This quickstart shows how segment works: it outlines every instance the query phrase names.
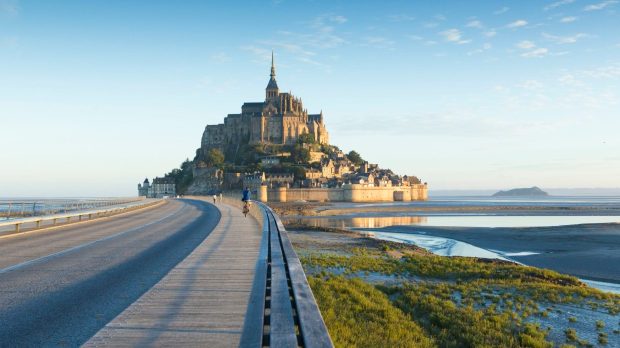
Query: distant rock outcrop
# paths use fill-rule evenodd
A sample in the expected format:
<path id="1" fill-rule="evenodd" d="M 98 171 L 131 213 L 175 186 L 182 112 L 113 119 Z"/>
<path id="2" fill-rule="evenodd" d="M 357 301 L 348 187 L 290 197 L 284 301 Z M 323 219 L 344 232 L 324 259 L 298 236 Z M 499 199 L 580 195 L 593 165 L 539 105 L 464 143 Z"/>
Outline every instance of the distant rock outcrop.
<path id="1" fill-rule="evenodd" d="M 548 196 L 549 194 L 538 187 L 531 187 L 529 188 L 518 188 L 505 191 L 499 191 L 492 195 L 494 197 L 516 197 L 520 196 L 531 197 L 535 196 L 539 197 L 544 196 Z"/>

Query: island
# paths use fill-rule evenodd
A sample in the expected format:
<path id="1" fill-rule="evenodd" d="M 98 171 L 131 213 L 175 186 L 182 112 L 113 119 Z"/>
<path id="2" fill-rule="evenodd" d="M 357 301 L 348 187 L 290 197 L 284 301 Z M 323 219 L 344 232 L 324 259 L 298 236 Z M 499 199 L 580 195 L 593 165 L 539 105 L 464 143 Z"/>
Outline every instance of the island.
<path id="1" fill-rule="evenodd" d="M 517 188 L 505 191 L 499 191 L 492 195 L 494 197 L 538 197 L 549 196 L 549 194 L 538 187 L 534 186 L 529 188 Z"/>
<path id="2" fill-rule="evenodd" d="M 146 178 L 138 187 L 139 196 L 158 197 L 181 195 L 213 195 L 224 191 L 240 193 L 245 187 L 251 191 L 254 199 L 264 202 L 369 202 L 422 201 L 428 198 L 428 185 L 414 175 L 400 175 L 387 168 L 365 161 L 359 153 L 353 150 L 346 152 L 329 142 L 329 133 L 325 124 L 323 112 L 309 113 L 301 99 L 290 92 L 281 92 L 277 84 L 275 65 L 273 58 L 264 101 L 242 103 L 241 112 L 228 114 L 222 123 L 206 125 L 194 159 L 183 162 L 180 167 L 150 182 Z"/>

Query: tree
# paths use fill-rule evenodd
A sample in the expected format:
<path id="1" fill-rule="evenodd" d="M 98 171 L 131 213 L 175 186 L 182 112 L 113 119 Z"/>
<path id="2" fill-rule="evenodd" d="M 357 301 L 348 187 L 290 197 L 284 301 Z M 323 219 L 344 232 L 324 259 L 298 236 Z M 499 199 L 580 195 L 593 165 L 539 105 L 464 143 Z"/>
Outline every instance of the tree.
<path id="1" fill-rule="evenodd" d="M 348 159 L 353 163 L 356 165 L 360 165 L 364 163 L 365 162 L 364 160 L 359 153 L 353 150 L 351 150 L 347 155 Z"/>
<path id="2" fill-rule="evenodd" d="M 220 167 L 223 165 L 225 158 L 223 152 L 218 149 L 211 149 L 207 154 L 205 161 L 209 167 Z"/>
<path id="3" fill-rule="evenodd" d="M 193 166 L 192 162 L 187 159 L 181 164 L 180 169 L 175 167 L 172 171 L 164 175 L 167 178 L 172 178 L 175 183 L 176 192 L 179 194 L 184 194 L 191 183 L 193 179 Z"/>
<path id="4" fill-rule="evenodd" d="M 310 151 L 307 149 L 301 144 L 296 144 L 293 148 L 291 152 L 291 157 L 294 163 L 303 164 L 307 164 L 310 160 Z"/>
<path id="5" fill-rule="evenodd" d="M 298 143 L 313 144 L 316 142 L 313 134 L 308 133 L 304 133 L 298 136 Z"/>

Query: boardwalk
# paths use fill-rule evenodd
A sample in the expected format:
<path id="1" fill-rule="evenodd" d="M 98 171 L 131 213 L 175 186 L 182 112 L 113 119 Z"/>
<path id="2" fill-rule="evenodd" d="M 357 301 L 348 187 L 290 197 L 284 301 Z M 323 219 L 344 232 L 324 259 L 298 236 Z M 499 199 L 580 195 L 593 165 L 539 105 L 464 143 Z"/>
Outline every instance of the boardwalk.
<path id="1" fill-rule="evenodd" d="M 221 220 L 207 239 L 151 289 L 102 329 L 86 343 L 86 347 L 107 346 L 179 346 L 231 347 L 239 344 L 253 281 L 255 267 L 260 245 L 262 228 L 257 221 L 249 216 L 245 219 L 238 208 L 221 203 L 217 205 L 221 212 Z"/>

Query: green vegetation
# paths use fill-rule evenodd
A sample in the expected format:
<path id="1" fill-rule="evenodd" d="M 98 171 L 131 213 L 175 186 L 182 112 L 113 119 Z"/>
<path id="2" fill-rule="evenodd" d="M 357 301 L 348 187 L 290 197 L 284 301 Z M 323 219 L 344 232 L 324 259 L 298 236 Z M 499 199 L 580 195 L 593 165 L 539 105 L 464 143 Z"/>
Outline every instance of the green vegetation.
<path id="1" fill-rule="evenodd" d="M 403 346 L 430 347 L 436 346 L 432 338 L 426 335 L 419 325 L 412 321 L 410 317 L 392 305 L 386 295 L 372 286 L 358 279 L 347 279 L 343 277 L 333 277 L 325 279 L 316 277 L 310 277 L 309 282 L 320 306 L 323 317 L 336 347 L 399 347 Z"/>
<path id="2" fill-rule="evenodd" d="M 172 178 L 175 183 L 176 194 L 185 194 L 186 190 L 190 185 L 193 179 L 193 166 L 192 162 L 187 159 L 180 165 L 180 168 L 176 168 L 171 171 L 164 176 L 167 178 Z"/>
<path id="3" fill-rule="evenodd" d="M 608 337 L 606 333 L 600 332 L 598 335 L 598 342 L 603 345 L 607 344 L 608 342 Z"/>
<path id="4" fill-rule="evenodd" d="M 347 154 L 347 158 L 353 163 L 356 165 L 360 165 L 364 163 L 364 160 L 359 153 L 353 150 Z"/>
<path id="5" fill-rule="evenodd" d="M 299 144 L 294 145 L 291 150 L 291 158 L 294 163 L 299 164 L 304 164 L 309 162 L 310 160 L 310 151 L 308 148 L 304 147 L 302 143 L 297 143 Z"/>
<path id="6" fill-rule="evenodd" d="M 313 251 L 304 250 L 302 260 L 307 273 L 313 275 L 309 281 L 336 346 L 349 347 L 374 346 L 502 347 L 553 347 L 547 336 L 550 328 L 543 329 L 538 322 L 553 313 L 562 313 L 559 303 L 603 309 L 613 316 L 620 312 L 620 296 L 604 293 L 584 285 L 578 279 L 552 271 L 505 262 L 468 258 L 434 256 L 402 244 L 385 242 L 373 242 L 366 246 L 342 248 L 339 252 Z M 591 343 L 579 338 L 575 329 L 567 328 L 564 333 L 568 342 L 585 347 Z M 607 334 L 599 335 L 599 344 L 606 344 Z M 576 322 L 576 317 L 570 317 L 567 322 Z M 388 344 L 376 344 L 376 342 L 392 342 Z M 408 332 L 413 338 L 406 339 Z M 603 327 L 597 322 L 600 331 Z"/>
<path id="7" fill-rule="evenodd" d="M 205 161 L 208 166 L 221 168 L 224 164 L 225 158 L 224 154 L 218 149 L 211 149 L 209 151 L 205 157 Z"/>

